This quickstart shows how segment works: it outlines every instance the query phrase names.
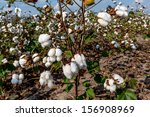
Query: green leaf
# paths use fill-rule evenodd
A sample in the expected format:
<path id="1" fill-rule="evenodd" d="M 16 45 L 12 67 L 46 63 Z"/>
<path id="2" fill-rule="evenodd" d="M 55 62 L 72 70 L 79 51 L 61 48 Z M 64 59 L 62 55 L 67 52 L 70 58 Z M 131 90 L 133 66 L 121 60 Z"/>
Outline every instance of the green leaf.
<path id="1" fill-rule="evenodd" d="M 0 54 L 0 64 L 2 64 L 2 62 L 3 58 L 4 58 L 2 54 Z"/>
<path id="2" fill-rule="evenodd" d="M 67 59 L 69 59 L 73 57 L 73 55 L 71 51 L 65 51 L 65 53 L 64 54 Z"/>
<path id="3" fill-rule="evenodd" d="M 99 72 L 100 71 L 99 62 L 97 61 L 89 61 L 91 62 L 87 62 L 87 68 L 90 74 L 94 74 L 95 72 Z"/>
<path id="4" fill-rule="evenodd" d="M 95 97 L 95 94 L 93 89 L 92 88 L 88 88 L 86 91 L 86 96 L 91 99 Z"/>
<path id="5" fill-rule="evenodd" d="M 95 82 L 98 83 L 102 83 L 103 84 L 107 78 L 99 74 L 96 74 L 94 78 Z"/>
<path id="6" fill-rule="evenodd" d="M 119 95 L 117 97 L 118 100 L 137 100 L 137 96 L 136 95 L 133 91 L 129 90 L 127 90 L 123 92 Z"/>
<path id="7" fill-rule="evenodd" d="M 137 81 L 136 79 L 132 79 L 128 81 L 129 85 L 129 87 L 134 89 L 136 87 Z"/>
<path id="8" fill-rule="evenodd" d="M 67 84 L 67 88 L 66 86 L 65 90 L 67 93 L 73 88 L 73 84 Z"/>
<path id="9" fill-rule="evenodd" d="M 88 87 L 90 86 L 90 82 L 91 81 L 87 80 L 83 82 L 83 86 Z"/>
<path id="10" fill-rule="evenodd" d="M 69 79 L 65 77 L 64 78 L 64 83 L 69 83 Z"/>

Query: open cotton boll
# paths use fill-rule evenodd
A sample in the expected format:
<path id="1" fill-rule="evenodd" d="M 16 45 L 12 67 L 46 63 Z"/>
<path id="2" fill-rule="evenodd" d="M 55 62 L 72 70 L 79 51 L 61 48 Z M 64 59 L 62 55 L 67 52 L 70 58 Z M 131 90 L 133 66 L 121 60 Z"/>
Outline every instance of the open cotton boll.
<path id="1" fill-rule="evenodd" d="M 55 55 L 56 53 L 56 49 L 55 48 L 51 48 L 48 53 L 48 57 L 49 55 L 50 57 Z"/>
<path id="2" fill-rule="evenodd" d="M 8 63 L 8 61 L 5 57 L 1 62 L 4 64 Z"/>
<path id="3" fill-rule="evenodd" d="M 78 66 L 77 66 L 76 62 L 72 61 L 70 64 L 71 68 L 71 72 L 75 75 L 78 74 L 79 70 Z"/>
<path id="4" fill-rule="evenodd" d="M 62 56 L 57 56 L 56 59 L 57 61 L 61 61 L 62 60 Z"/>
<path id="5" fill-rule="evenodd" d="M 73 73 L 71 71 L 71 66 L 68 64 L 64 65 L 63 66 L 63 72 L 65 76 L 69 79 L 71 79 L 73 77 Z"/>
<path id="6" fill-rule="evenodd" d="M 85 56 L 82 54 L 81 53 L 81 58 L 85 68 L 86 66 L 87 68 L 86 60 Z"/>
<path id="7" fill-rule="evenodd" d="M 15 60 L 13 63 L 13 64 L 15 67 L 19 67 L 19 61 Z"/>
<path id="8" fill-rule="evenodd" d="M 22 84 L 22 80 L 18 80 L 18 83 L 19 85 Z"/>
<path id="9" fill-rule="evenodd" d="M 47 84 L 50 89 L 52 88 L 54 84 L 53 85 L 53 80 L 52 79 L 48 80 L 48 83 Z"/>
<path id="10" fill-rule="evenodd" d="M 117 91 L 116 90 L 116 85 L 114 84 L 114 80 L 112 79 L 106 79 L 104 85 L 105 88 L 111 92 Z"/>
<path id="11" fill-rule="evenodd" d="M 56 61 L 56 57 L 55 56 L 51 56 L 50 59 L 51 62 L 55 62 Z"/>
<path id="12" fill-rule="evenodd" d="M 47 58 L 49 57 L 44 57 L 42 62 L 45 63 L 47 62 Z"/>
<path id="13" fill-rule="evenodd" d="M 48 41 L 41 43 L 41 45 L 43 48 L 48 47 L 51 45 L 51 40 L 48 40 Z"/>
<path id="14" fill-rule="evenodd" d="M 102 19 L 108 22 L 112 21 L 111 20 L 111 15 L 106 12 L 99 12 L 97 16 L 98 16 L 98 18 Z"/>
<path id="15" fill-rule="evenodd" d="M 110 92 L 115 92 L 116 90 L 116 85 L 113 85 L 109 87 Z"/>
<path id="16" fill-rule="evenodd" d="M 18 82 L 19 80 L 15 78 L 12 78 L 11 81 L 12 84 L 18 84 Z"/>
<path id="17" fill-rule="evenodd" d="M 101 26 L 106 27 L 108 24 L 108 22 L 102 19 L 98 19 L 98 22 Z"/>
<path id="18" fill-rule="evenodd" d="M 49 40 L 50 40 L 50 35 L 46 34 L 41 34 L 39 37 L 38 41 L 41 43 L 43 43 Z"/>
<path id="19" fill-rule="evenodd" d="M 50 71 L 45 71 L 45 79 L 48 80 L 49 79 L 53 79 L 53 77 L 51 75 Z"/>
<path id="20" fill-rule="evenodd" d="M 19 79 L 19 75 L 17 74 L 13 74 L 12 77 L 12 79 Z"/>
<path id="21" fill-rule="evenodd" d="M 38 62 L 40 59 L 39 55 L 37 54 L 39 53 L 34 53 L 36 54 L 33 54 L 32 58 L 34 63 Z"/>
<path id="22" fill-rule="evenodd" d="M 19 80 L 23 80 L 24 78 L 24 74 L 19 74 Z"/>
<path id="23" fill-rule="evenodd" d="M 47 83 L 46 79 L 44 79 L 40 78 L 39 81 L 41 86 L 48 84 Z"/>
<path id="24" fill-rule="evenodd" d="M 62 50 L 58 48 L 56 48 L 56 51 L 55 56 L 61 56 L 62 54 Z"/>
<path id="25" fill-rule="evenodd" d="M 46 66 L 47 68 L 51 66 L 52 63 L 50 62 L 46 62 L 45 64 L 45 68 Z"/>
<path id="26" fill-rule="evenodd" d="M 117 74 L 113 74 L 113 77 L 115 81 L 118 81 L 115 83 L 119 84 L 121 84 L 125 81 L 124 80 L 121 76 Z"/>
<path id="27" fill-rule="evenodd" d="M 75 56 L 74 54 L 74 58 L 80 69 L 83 69 L 84 68 L 84 64 L 82 60 L 82 58 L 79 54 L 76 54 Z"/>

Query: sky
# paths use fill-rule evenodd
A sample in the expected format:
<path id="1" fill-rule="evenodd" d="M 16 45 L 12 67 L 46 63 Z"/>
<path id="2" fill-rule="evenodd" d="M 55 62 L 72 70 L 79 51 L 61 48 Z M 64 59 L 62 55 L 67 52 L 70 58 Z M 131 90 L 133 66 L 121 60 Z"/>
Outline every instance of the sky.
<path id="1" fill-rule="evenodd" d="M 16 7 L 18 7 L 22 9 L 22 11 L 26 12 L 31 11 L 31 14 L 37 14 L 37 11 L 33 8 L 20 2 L 15 2 L 15 5 L 14 3 L 13 8 Z M 91 10 L 97 11 L 104 10 L 106 9 L 108 5 L 112 5 L 113 6 L 112 0 L 104 0 L 96 6 Z M 116 0 L 118 4 L 120 2 L 121 2 L 127 6 L 128 5 L 135 7 L 136 7 L 135 2 L 135 0 Z M 142 0 L 143 2 L 141 3 L 148 8 L 144 11 L 149 14 L 150 12 L 150 0 Z M 37 1 L 36 5 L 41 7 L 45 5 L 45 3 L 46 5 L 45 0 L 38 0 L 38 3 Z M 5 8 L 7 3 L 5 0 L 4 0 L 0 0 L 0 8 L 4 6 Z M 58 0 L 49 0 L 51 3 L 53 7 L 54 5 L 56 10 L 57 6 L 56 8 L 57 1 Z M 74 5 L 74 6 L 71 7 L 72 10 L 73 8 L 73 10 L 77 8 L 78 7 Z M 100 0 L 95 0 L 95 2 L 97 2 Z M 141 1 L 141 0 L 137 0 L 137 1 Z M 80 0 L 75 0 L 78 1 Z"/>

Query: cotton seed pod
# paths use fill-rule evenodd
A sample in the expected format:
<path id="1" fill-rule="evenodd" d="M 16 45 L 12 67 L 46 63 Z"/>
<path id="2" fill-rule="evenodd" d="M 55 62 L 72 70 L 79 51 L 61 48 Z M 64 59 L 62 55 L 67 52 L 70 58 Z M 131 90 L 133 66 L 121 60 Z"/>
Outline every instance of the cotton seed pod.
<path id="1" fill-rule="evenodd" d="M 45 64 L 45 68 L 46 66 L 47 68 L 51 66 L 52 63 L 50 62 L 46 62 Z"/>
<path id="2" fill-rule="evenodd" d="M 22 84 L 22 80 L 18 80 L 18 83 L 19 85 Z"/>
<path id="3" fill-rule="evenodd" d="M 39 37 L 38 41 L 41 43 L 43 43 L 49 40 L 50 40 L 50 35 L 46 34 L 41 34 Z"/>
<path id="4" fill-rule="evenodd" d="M 55 56 L 61 56 L 62 54 L 62 50 L 58 48 L 56 48 L 56 51 Z"/>
<path id="5" fill-rule="evenodd" d="M 84 67 L 87 67 L 86 60 L 85 56 L 82 54 L 81 55 L 82 61 L 84 65 Z"/>
<path id="6" fill-rule="evenodd" d="M 39 81 L 41 86 L 48 84 L 47 83 L 45 79 L 40 78 L 40 80 Z"/>
<path id="7" fill-rule="evenodd" d="M 98 22 L 101 26 L 106 27 L 108 24 L 108 22 L 102 19 L 98 19 Z"/>
<path id="8" fill-rule="evenodd" d="M 50 40 L 47 41 L 42 43 L 41 44 L 41 45 L 43 48 L 48 47 L 50 46 L 52 41 Z"/>
<path id="9" fill-rule="evenodd" d="M 47 84 L 50 89 L 53 87 L 53 80 L 50 79 L 50 81 L 49 79 Z"/>
<path id="10" fill-rule="evenodd" d="M 23 80 L 24 78 L 24 74 L 19 74 L 19 80 Z"/>
<path id="11" fill-rule="evenodd" d="M 69 79 L 71 79 L 73 77 L 73 73 L 71 71 L 71 66 L 68 64 L 64 65 L 63 66 L 63 72 L 65 76 Z"/>
<path id="12" fill-rule="evenodd" d="M 72 61 L 70 64 L 71 68 L 71 72 L 75 75 L 77 75 L 79 71 L 79 69 L 76 62 Z"/>
<path id="13" fill-rule="evenodd" d="M 115 81 L 118 81 L 115 83 L 119 84 L 121 84 L 125 81 L 124 80 L 121 76 L 117 74 L 113 74 L 113 76 L 111 77 L 113 77 Z"/>
<path id="14" fill-rule="evenodd" d="M 17 74 L 13 74 L 12 77 L 12 79 L 19 79 L 19 75 Z"/>
<path id="15" fill-rule="evenodd" d="M 57 61 L 61 61 L 62 60 L 62 56 L 57 56 L 56 59 Z"/>
<path id="16" fill-rule="evenodd" d="M 14 78 L 12 78 L 11 81 L 12 84 L 18 84 L 18 79 Z"/>
<path id="17" fill-rule="evenodd" d="M 75 54 L 74 57 L 74 58 L 80 69 L 82 69 L 84 66 L 81 56 L 79 54 Z"/>
<path id="18" fill-rule="evenodd" d="M 50 59 L 51 62 L 55 62 L 56 61 L 56 57 L 55 56 L 51 56 Z"/>
<path id="19" fill-rule="evenodd" d="M 51 48 L 48 53 L 48 57 L 49 55 L 50 57 L 55 55 L 56 53 L 56 49 L 55 48 Z"/>
<path id="20" fill-rule="evenodd" d="M 47 57 L 44 57 L 42 62 L 45 63 L 47 62 Z"/>
<path id="21" fill-rule="evenodd" d="M 19 61 L 15 60 L 13 63 L 13 64 L 15 67 L 19 67 Z"/>

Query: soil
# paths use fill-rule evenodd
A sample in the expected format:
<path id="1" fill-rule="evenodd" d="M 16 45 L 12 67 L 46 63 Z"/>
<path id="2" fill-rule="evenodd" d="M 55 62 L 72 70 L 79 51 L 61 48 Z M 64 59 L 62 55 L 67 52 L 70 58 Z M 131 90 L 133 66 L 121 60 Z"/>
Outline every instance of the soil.
<path id="1" fill-rule="evenodd" d="M 100 66 L 100 70 L 101 70 L 99 74 L 105 76 L 111 77 L 111 73 L 116 73 L 120 75 L 124 78 L 137 79 L 138 81 L 139 90 L 137 91 L 138 99 L 142 99 L 142 100 L 146 99 L 150 99 L 150 45 L 150 39 L 140 39 L 140 42 L 138 39 L 138 44 L 140 48 L 141 49 L 135 50 L 128 50 L 123 53 L 119 53 L 117 52 L 110 56 L 106 57 L 101 57 L 99 60 Z M 55 83 L 55 84 L 54 88 L 50 90 L 47 86 L 43 87 L 40 87 L 39 82 L 38 83 L 39 76 L 35 77 L 35 79 L 31 79 L 29 78 L 24 80 L 23 84 L 19 86 L 13 86 L 10 82 L 11 76 L 9 76 L 4 87 L 5 95 L 0 97 L 0 99 L 8 99 L 15 100 L 13 99 L 26 100 L 70 100 L 74 99 L 75 94 L 75 90 L 73 87 L 69 93 L 65 92 L 66 84 L 64 84 L 62 79 L 63 77 L 62 72 L 60 69 L 60 73 L 54 75 Z M 86 88 L 82 85 L 81 84 L 85 81 L 89 80 L 91 84 L 91 86 L 94 90 L 95 94 L 96 94 L 94 99 L 97 100 L 102 99 L 111 98 L 110 94 L 107 94 L 102 85 L 98 85 L 94 80 L 93 76 L 86 71 L 82 77 L 80 79 L 80 84 L 78 88 L 79 90 L 79 95 L 83 94 L 84 91 L 85 93 Z"/>

